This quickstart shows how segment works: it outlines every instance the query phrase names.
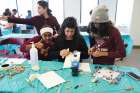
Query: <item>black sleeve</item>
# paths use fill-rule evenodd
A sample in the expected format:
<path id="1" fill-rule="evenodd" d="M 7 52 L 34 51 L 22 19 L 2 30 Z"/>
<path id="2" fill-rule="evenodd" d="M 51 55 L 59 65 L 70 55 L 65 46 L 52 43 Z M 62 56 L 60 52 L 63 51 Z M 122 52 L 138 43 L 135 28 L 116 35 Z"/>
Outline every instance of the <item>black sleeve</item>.
<path id="1" fill-rule="evenodd" d="M 95 37 L 93 37 L 89 36 L 90 46 L 91 47 L 95 45 L 96 44 Z"/>
<path id="2" fill-rule="evenodd" d="M 90 31 L 90 27 L 91 23 L 89 23 L 87 29 L 87 33 L 91 32 Z"/>
<path id="3" fill-rule="evenodd" d="M 79 59 L 87 59 L 89 57 L 88 52 L 88 48 L 86 43 L 84 39 L 83 38 L 82 36 L 80 42 L 81 47 L 80 45 L 81 49 L 80 48 L 81 53 L 81 58 Z"/>

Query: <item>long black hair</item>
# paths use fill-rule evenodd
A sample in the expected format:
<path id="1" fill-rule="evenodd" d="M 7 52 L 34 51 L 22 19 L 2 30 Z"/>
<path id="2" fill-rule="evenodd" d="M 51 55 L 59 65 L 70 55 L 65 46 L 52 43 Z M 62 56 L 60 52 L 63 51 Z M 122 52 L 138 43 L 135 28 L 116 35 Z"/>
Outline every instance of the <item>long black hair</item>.
<path id="1" fill-rule="evenodd" d="M 52 14 L 51 12 L 53 11 L 50 9 L 49 10 L 48 2 L 44 1 L 45 0 L 41 0 L 37 2 L 38 5 L 43 7 L 44 9 L 47 8 L 47 12 L 50 17 Z"/>
<path id="2" fill-rule="evenodd" d="M 110 32 L 109 28 L 112 27 L 112 23 L 110 22 L 106 22 L 104 23 L 99 23 L 99 27 L 97 28 L 95 27 L 95 23 L 90 23 L 92 24 L 88 27 L 90 27 L 89 30 L 95 34 L 101 37 L 109 36 Z"/>
<path id="3" fill-rule="evenodd" d="M 71 28 L 75 29 L 75 33 L 73 37 L 73 39 L 77 39 L 80 35 L 77 23 L 75 18 L 73 17 L 68 17 L 66 18 L 65 18 L 61 26 L 61 31 L 60 35 L 64 40 L 65 38 L 65 30 L 64 32 L 65 28 L 69 27 L 67 28 Z"/>

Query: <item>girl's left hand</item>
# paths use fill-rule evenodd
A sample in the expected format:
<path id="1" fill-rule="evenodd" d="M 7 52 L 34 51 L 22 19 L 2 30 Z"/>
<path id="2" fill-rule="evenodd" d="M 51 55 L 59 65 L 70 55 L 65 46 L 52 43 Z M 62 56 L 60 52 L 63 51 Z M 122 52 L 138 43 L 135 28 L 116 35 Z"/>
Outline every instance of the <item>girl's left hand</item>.
<path id="1" fill-rule="evenodd" d="M 92 56 L 96 57 L 107 56 L 108 56 L 108 52 L 96 51 L 92 53 Z"/>
<path id="2" fill-rule="evenodd" d="M 69 49 L 63 49 L 60 51 L 60 55 L 63 59 L 64 58 L 68 55 L 70 54 L 70 53 Z"/>

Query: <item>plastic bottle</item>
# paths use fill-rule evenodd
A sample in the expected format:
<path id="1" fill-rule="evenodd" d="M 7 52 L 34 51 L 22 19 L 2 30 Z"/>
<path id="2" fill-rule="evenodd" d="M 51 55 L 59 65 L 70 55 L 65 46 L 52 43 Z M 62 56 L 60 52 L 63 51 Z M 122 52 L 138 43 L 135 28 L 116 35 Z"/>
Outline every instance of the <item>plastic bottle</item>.
<path id="1" fill-rule="evenodd" d="M 30 50 L 30 62 L 33 70 L 37 70 L 35 71 L 39 70 L 38 57 L 38 51 L 35 47 L 35 45 L 36 44 L 32 43 L 32 46 Z"/>
<path id="2" fill-rule="evenodd" d="M 80 60 L 79 58 L 80 54 L 79 56 L 80 52 L 76 51 L 73 52 L 72 67 L 72 76 L 78 76 L 79 72 L 79 62 Z"/>

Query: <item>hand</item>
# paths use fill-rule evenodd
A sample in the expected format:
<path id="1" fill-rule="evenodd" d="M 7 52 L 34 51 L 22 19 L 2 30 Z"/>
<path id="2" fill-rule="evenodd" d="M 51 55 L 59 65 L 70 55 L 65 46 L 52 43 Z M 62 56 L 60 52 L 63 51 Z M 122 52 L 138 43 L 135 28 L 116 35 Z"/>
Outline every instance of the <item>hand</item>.
<path id="1" fill-rule="evenodd" d="M 0 16 L 0 20 L 7 20 L 8 18 L 8 16 Z"/>
<path id="2" fill-rule="evenodd" d="M 48 50 L 49 48 L 45 49 L 41 49 L 40 52 L 42 55 L 47 56 L 48 56 Z"/>
<path id="3" fill-rule="evenodd" d="M 96 51 L 92 53 L 92 56 L 96 57 L 107 56 L 108 56 L 108 52 Z"/>
<path id="4" fill-rule="evenodd" d="M 39 49 L 42 49 L 44 47 L 43 43 L 39 42 L 37 42 L 36 44 L 35 42 L 35 47 Z"/>
<path id="5" fill-rule="evenodd" d="M 88 52 L 89 55 L 93 55 L 91 54 L 97 50 L 95 49 L 97 48 L 93 47 L 89 49 Z"/>
<path id="6" fill-rule="evenodd" d="M 58 34 L 57 33 L 52 37 L 57 38 L 58 36 Z"/>
<path id="7" fill-rule="evenodd" d="M 13 27 L 13 23 L 8 23 L 4 25 L 4 28 L 7 29 L 11 29 Z"/>
<path id="8" fill-rule="evenodd" d="M 60 51 L 60 55 L 63 59 L 64 58 L 68 55 L 70 54 L 70 53 L 69 49 L 63 49 Z"/>

